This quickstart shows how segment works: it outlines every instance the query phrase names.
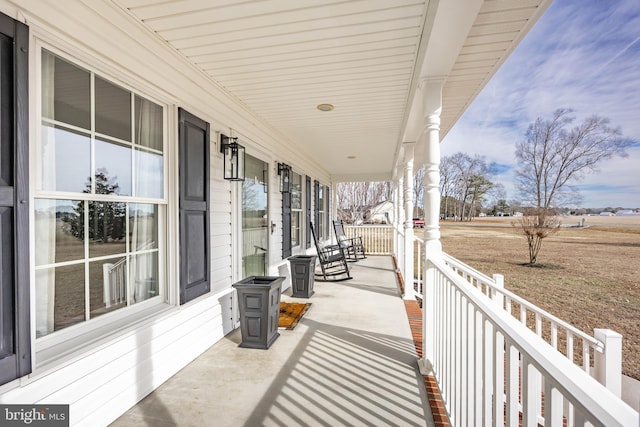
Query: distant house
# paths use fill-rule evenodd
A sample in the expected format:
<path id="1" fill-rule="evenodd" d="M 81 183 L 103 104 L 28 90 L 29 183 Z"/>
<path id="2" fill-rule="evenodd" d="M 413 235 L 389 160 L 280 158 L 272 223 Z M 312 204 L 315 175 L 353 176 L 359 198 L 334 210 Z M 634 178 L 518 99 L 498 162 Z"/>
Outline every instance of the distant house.
<path id="1" fill-rule="evenodd" d="M 391 224 L 393 221 L 393 214 L 394 206 L 392 202 L 388 201 L 384 201 L 376 205 L 370 209 L 366 216 L 365 222 L 375 224 Z"/>
<path id="2" fill-rule="evenodd" d="M 629 209 L 627 210 L 621 210 L 617 212 L 616 211 L 616 215 L 621 216 L 639 216 L 640 214 L 640 212 L 637 210 L 633 210 Z"/>
<path id="3" fill-rule="evenodd" d="M 616 214 L 612 212 L 605 211 L 600 213 L 600 216 L 615 216 Z"/>

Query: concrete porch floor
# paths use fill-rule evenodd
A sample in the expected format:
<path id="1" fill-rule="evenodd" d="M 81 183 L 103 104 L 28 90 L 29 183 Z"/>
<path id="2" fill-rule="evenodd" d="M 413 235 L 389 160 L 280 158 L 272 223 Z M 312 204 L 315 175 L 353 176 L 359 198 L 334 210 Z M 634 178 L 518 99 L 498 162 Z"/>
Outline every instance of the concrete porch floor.
<path id="1" fill-rule="evenodd" d="M 280 336 L 268 350 L 238 348 L 241 338 L 239 328 L 228 335 L 114 422 L 111 426 L 246 426 L 381 426 L 385 425 L 406 426 L 434 425 L 423 378 L 418 371 L 417 357 L 404 303 L 400 296 L 392 260 L 389 256 L 371 257 L 350 265 L 354 279 L 342 282 L 315 282 L 315 294 L 309 299 L 292 298 L 289 290 L 283 294 L 282 301 L 311 302 L 312 306 L 294 330 L 280 330 Z"/>

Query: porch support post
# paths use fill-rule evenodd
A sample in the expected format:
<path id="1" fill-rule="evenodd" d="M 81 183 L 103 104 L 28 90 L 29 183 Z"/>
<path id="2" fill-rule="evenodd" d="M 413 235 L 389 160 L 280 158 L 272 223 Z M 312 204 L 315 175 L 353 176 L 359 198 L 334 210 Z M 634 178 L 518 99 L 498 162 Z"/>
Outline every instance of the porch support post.
<path id="1" fill-rule="evenodd" d="M 398 249 L 397 254 L 398 260 L 398 265 L 400 269 L 403 269 L 404 263 L 404 245 L 405 239 L 403 226 L 402 225 L 404 221 L 405 216 L 404 207 L 403 209 L 404 201 L 404 178 L 402 173 L 398 173 L 398 209 L 397 230 L 399 231 L 398 236 Z"/>
<path id="2" fill-rule="evenodd" d="M 399 249 L 399 238 L 398 233 L 399 221 L 400 221 L 398 205 L 399 203 L 399 195 L 398 197 L 399 190 L 399 186 L 397 176 L 393 182 L 394 189 L 393 194 L 393 222 L 392 220 L 393 228 L 393 245 L 393 252 L 397 260 Z"/>
<path id="3" fill-rule="evenodd" d="M 414 187 L 413 173 L 414 151 L 415 143 L 411 142 L 409 143 L 404 143 L 404 170 L 405 190 L 404 195 L 405 207 L 404 230 L 404 264 L 403 273 L 405 285 L 404 286 L 404 299 L 409 300 L 415 299 L 414 288 L 414 253 L 413 249 L 414 245 L 413 215 L 414 207 L 413 199 Z"/>
<path id="4" fill-rule="evenodd" d="M 435 284 L 437 273 L 434 265 L 430 260 L 440 259 L 442 255 L 442 248 L 440 240 L 439 219 L 440 205 L 439 176 L 440 154 L 440 116 L 442 109 L 442 89 L 444 82 L 444 78 L 428 78 L 421 82 L 423 101 L 424 127 L 424 159 L 425 169 L 424 189 L 425 237 L 425 247 L 423 299 L 423 358 L 420 362 L 421 370 L 425 373 L 438 376 L 439 372 L 434 372 L 435 320 Z"/>
<path id="5" fill-rule="evenodd" d="M 594 355 L 594 376 L 597 380 L 618 397 L 622 397 L 622 335 L 614 331 L 607 329 L 600 329 L 596 328 L 594 331 L 594 337 L 598 340 L 604 343 L 604 352 L 600 352 L 596 351 Z"/>

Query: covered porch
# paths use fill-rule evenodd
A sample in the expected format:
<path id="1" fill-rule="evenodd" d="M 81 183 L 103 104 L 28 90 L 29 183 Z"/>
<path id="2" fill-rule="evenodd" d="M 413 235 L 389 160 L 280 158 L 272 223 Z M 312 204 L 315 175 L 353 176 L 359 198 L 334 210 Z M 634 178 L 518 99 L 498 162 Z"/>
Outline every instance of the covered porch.
<path id="1" fill-rule="evenodd" d="M 528 328 L 527 319 L 572 338 L 574 331 L 530 308 L 493 280 L 448 257 L 440 244 L 439 146 L 447 133 L 552 1 L 548 0 L 362 1 L 257 2 L 128 0 L 55 2 L 0 0 L 0 9 L 16 40 L 17 94 L 19 158 L 15 182 L 22 186 L 14 199 L 23 207 L 15 222 L 23 227 L 2 235 L 9 242 L 30 243 L 30 249 L 14 251 L 20 274 L 2 289 L 19 299 L 4 304 L 16 321 L 5 323 L 2 337 L 19 338 L 0 387 L 0 404 L 69 404 L 71 425 L 206 425 L 424 425 L 434 421 L 423 382 L 426 375 L 434 377 L 452 425 L 519 425 L 564 425 L 638 425 L 638 414 L 617 398 L 615 374 L 605 368 L 601 377 L 609 391 L 584 371 L 612 345 L 584 336 L 583 369 L 559 352 L 558 333 L 548 342 Z M 290 277 L 288 256 L 311 253 L 311 222 L 325 244 L 332 239 L 330 220 L 336 218 L 336 183 L 355 181 L 392 181 L 395 215 L 379 250 L 365 242 L 370 257 L 352 265 L 354 280 L 338 283 L 318 282 L 310 311 L 294 331 L 285 331 L 268 351 L 240 349 L 233 283 L 253 274 Z M 89 207 L 104 204 L 127 212 L 111 222 L 126 231 L 107 255 L 94 251 L 99 235 L 89 240 Z M 425 164 L 424 232 L 414 234 L 412 218 L 414 169 Z M 101 192 L 94 183 L 104 165 L 126 165 L 127 190 Z M 104 291 L 118 283 L 99 267 L 124 257 L 123 301 L 114 306 Z M 72 214 L 83 220 L 73 256 L 63 257 L 62 218 Z M 424 310 L 418 333 L 413 334 L 405 306 L 421 298 Z M 87 151 L 77 171 L 62 161 L 76 152 L 79 144 Z M 67 170 L 78 172 L 72 189 L 63 185 Z M 292 172 L 293 191 L 286 190 L 285 170 Z M 78 305 L 70 316 L 65 306 L 72 298 Z M 63 136 L 43 137 L 60 128 L 69 130 Z M 242 142 L 234 157 L 229 140 Z M 514 301 L 520 308 L 520 319 L 513 319 Z M 40 259 L 45 247 L 58 249 Z M 415 342 L 424 343 L 422 355 L 415 350 Z M 73 142 L 80 133 L 85 145 Z M 73 288 L 73 298 L 61 292 Z M 246 154 L 246 167 L 237 152 Z"/>
<path id="2" fill-rule="evenodd" d="M 233 426 L 354 425 L 402 425 L 409 426 L 442 425 L 434 423 L 423 378 L 418 369 L 416 348 L 391 256 L 371 256 L 352 265 L 353 280 L 342 282 L 315 282 L 315 293 L 311 299 L 292 298 L 290 290 L 281 297 L 283 301 L 309 302 L 313 305 L 293 330 L 280 330 L 280 336 L 268 350 L 240 348 L 240 329 L 236 330 L 217 343 L 113 423 L 113 427 L 137 425 L 169 426 L 200 425 Z"/>

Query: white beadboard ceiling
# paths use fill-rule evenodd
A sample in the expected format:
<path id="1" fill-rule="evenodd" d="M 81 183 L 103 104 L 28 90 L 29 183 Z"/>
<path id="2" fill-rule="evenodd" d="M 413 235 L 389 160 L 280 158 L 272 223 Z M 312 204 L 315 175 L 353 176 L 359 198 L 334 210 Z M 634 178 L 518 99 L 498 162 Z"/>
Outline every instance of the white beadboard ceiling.
<path id="1" fill-rule="evenodd" d="M 296 144 L 337 180 L 379 180 L 392 178 L 409 121 L 423 120 L 410 109 L 418 81 L 434 69 L 445 79 L 441 129 L 444 136 L 547 6 L 548 0 L 355 0 L 263 0 L 243 1 L 221 0 L 115 0 L 118 4 L 239 100 L 287 139 L 287 144 Z M 447 64 L 445 55 L 429 58 L 430 47 L 439 43 L 455 60 Z M 462 32 L 462 46 L 447 40 L 441 28 Z M 470 13 L 472 25 L 457 29 L 457 17 Z M 334 111 L 322 112 L 315 107 L 323 102 L 335 105 Z"/>

